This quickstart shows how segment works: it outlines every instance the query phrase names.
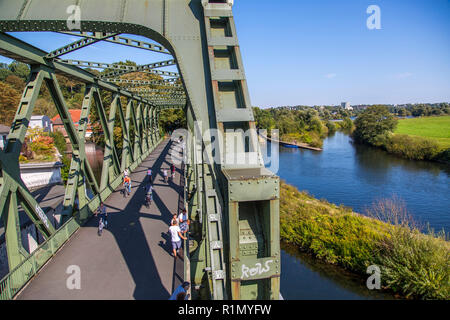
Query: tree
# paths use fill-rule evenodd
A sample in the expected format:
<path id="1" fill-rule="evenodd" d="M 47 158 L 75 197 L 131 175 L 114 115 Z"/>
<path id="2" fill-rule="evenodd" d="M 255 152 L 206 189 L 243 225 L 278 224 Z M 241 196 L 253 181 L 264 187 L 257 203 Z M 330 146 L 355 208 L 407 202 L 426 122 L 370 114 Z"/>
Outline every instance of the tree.
<path id="1" fill-rule="evenodd" d="M 23 79 L 23 80 L 27 80 L 28 77 L 30 72 L 30 69 L 28 65 L 17 61 L 13 61 L 8 67 L 10 71 L 14 73 L 14 75 L 15 75 Z"/>
<path id="2" fill-rule="evenodd" d="M 18 106 L 20 101 L 21 93 L 17 90 L 13 88 L 10 84 L 1 81 L 0 86 L 0 105 L 1 109 L 0 116 L 0 124 L 4 124 L 10 126 L 13 120 Z"/>
<path id="3" fill-rule="evenodd" d="M 354 123 L 355 125 L 355 130 L 353 134 L 354 137 L 357 141 L 364 142 L 375 145 L 378 145 L 378 143 L 385 135 L 394 130 L 398 122 L 385 106 L 374 105 L 368 108 L 362 113 L 358 116 Z"/>

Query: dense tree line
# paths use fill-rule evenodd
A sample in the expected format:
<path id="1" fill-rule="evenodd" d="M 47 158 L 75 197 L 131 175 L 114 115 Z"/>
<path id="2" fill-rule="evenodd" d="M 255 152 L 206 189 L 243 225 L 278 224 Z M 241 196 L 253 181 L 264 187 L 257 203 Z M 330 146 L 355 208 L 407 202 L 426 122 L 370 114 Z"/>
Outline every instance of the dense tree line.
<path id="1" fill-rule="evenodd" d="M 310 108 L 303 110 L 293 110 L 285 108 L 279 108 L 261 109 L 255 106 L 254 113 L 256 124 L 259 129 L 267 129 L 269 136 L 272 129 L 278 129 L 281 141 L 291 142 L 296 141 L 306 143 L 315 147 L 322 147 L 323 139 L 329 134 L 329 128 L 326 122 L 322 121 L 318 111 L 312 108 Z"/>

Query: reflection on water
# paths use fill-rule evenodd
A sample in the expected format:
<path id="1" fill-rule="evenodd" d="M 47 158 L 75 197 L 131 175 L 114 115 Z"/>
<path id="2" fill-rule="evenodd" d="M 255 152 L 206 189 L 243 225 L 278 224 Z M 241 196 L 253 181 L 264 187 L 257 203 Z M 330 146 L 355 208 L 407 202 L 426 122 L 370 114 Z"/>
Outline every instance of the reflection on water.
<path id="1" fill-rule="evenodd" d="M 86 156 L 91 167 L 98 184 L 100 184 L 101 174 L 103 163 L 104 152 L 102 148 L 91 142 L 86 144 L 85 148 L 86 152 Z"/>
<path id="2" fill-rule="evenodd" d="M 284 299 L 289 300 L 308 300 L 312 299 L 325 300 L 332 300 L 381 299 L 386 300 L 395 298 L 391 293 L 378 290 L 369 290 L 366 286 L 365 281 L 362 277 L 349 272 L 339 267 L 322 262 L 305 253 L 301 253 L 294 247 L 283 244 L 282 256 L 281 291 Z"/>

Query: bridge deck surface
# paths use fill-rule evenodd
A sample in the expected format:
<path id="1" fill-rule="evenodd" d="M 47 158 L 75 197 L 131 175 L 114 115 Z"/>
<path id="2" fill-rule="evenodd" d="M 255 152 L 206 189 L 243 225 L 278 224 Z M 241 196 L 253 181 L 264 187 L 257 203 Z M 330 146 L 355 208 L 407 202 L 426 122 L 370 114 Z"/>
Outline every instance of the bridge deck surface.
<path id="1" fill-rule="evenodd" d="M 170 255 L 171 243 L 167 231 L 173 213 L 178 213 L 183 203 L 183 182 L 179 165 L 174 182 L 163 183 L 162 168 L 168 168 L 171 162 L 170 156 L 175 146 L 169 141 L 165 139 L 131 175 L 132 181 L 132 191 L 130 196 L 125 199 L 120 191 L 120 186 L 105 202 L 108 213 L 108 229 L 104 229 L 101 238 L 97 234 L 98 218 L 94 217 L 73 236 L 68 242 L 17 297 L 19 299 L 168 299 L 171 293 L 183 280 L 183 260 L 179 258 L 175 259 Z M 81 271 L 81 289 L 68 290 L 66 283 L 69 276 L 66 271 L 70 265 L 79 266 Z M 146 171 L 149 166 L 153 168 L 153 204 L 147 209 L 144 204 Z"/>

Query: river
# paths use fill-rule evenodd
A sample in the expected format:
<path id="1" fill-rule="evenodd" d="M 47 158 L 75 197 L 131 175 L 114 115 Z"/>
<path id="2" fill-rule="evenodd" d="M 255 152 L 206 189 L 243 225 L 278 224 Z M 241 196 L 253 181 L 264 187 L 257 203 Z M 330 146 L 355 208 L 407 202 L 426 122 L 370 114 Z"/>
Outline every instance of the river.
<path id="1" fill-rule="evenodd" d="M 273 151 L 275 156 L 279 156 L 279 169 L 276 173 L 280 178 L 302 190 L 306 190 L 318 199 L 324 198 L 330 202 L 351 207 L 357 212 L 363 213 L 376 200 L 395 196 L 403 201 L 414 219 L 423 226 L 428 225 L 436 230 L 443 230 L 450 233 L 450 166 L 432 162 L 412 161 L 395 157 L 381 150 L 367 146 L 353 144 L 349 136 L 341 132 L 337 132 L 325 140 L 322 152 L 281 147 Z M 284 248 L 282 255 L 281 291 L 285 299 L 393 299 L 391 295 L 368 290 L 361 279 L 338 268 L 321 263 L 292 248 Z M 268 149 L 271 154 L 269 142 Z"/>

